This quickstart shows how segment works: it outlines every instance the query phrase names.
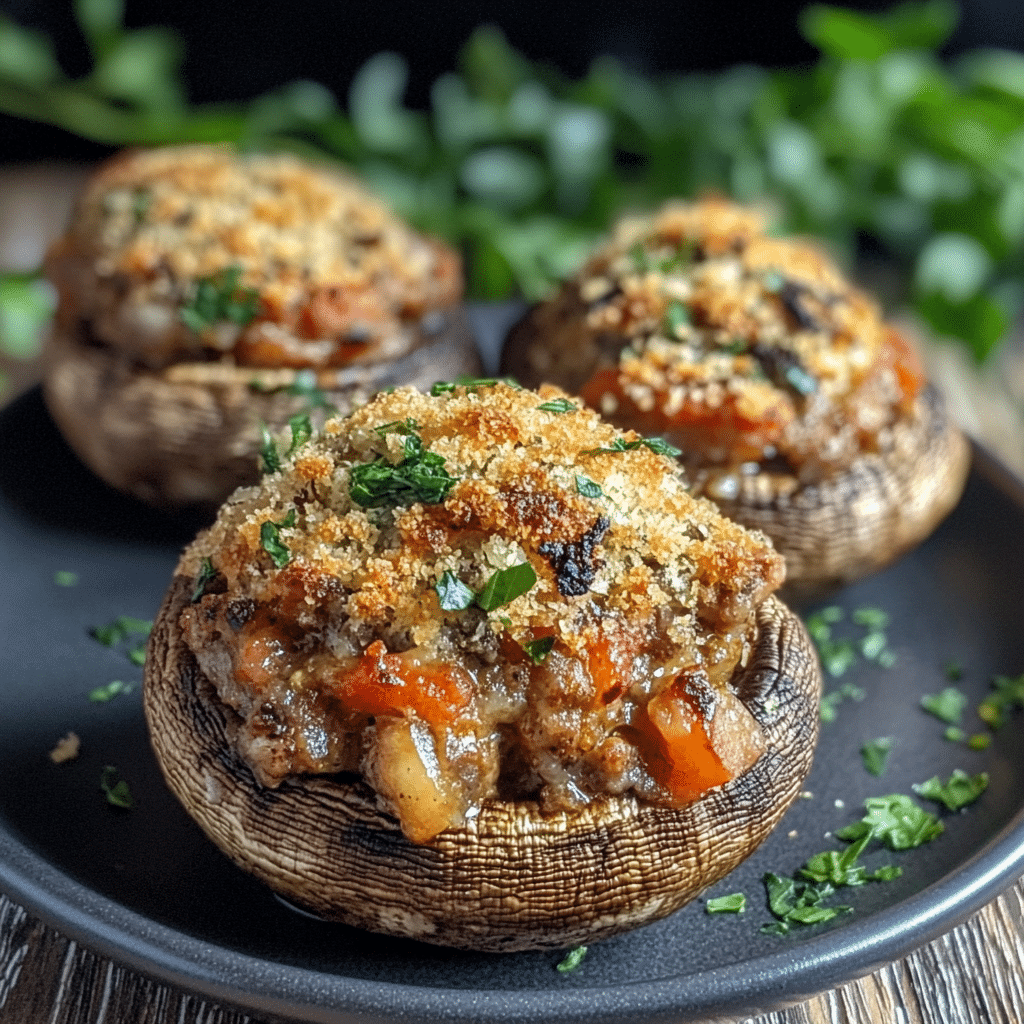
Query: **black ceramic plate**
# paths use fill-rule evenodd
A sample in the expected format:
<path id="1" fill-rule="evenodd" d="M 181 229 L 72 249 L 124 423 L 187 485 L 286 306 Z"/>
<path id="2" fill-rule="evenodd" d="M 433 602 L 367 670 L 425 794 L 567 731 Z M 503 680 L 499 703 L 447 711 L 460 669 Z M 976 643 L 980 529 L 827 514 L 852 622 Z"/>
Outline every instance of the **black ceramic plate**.
<path id="1" fill-rule="evenodd" d="M 148 746 L 138 687 L 104 704 L 89 701 L 90 691 L 115 679 L 138 684 L 140 671 L 121 650 L 99 645 L 89 631 L 122 615 L 148 619 L 155 614 L 180 549 L 198 525 L 168 519 L 112 493 L 81 468 L 57 435 L 36 392 L 29 392 L 0 415 L 0 889 L 78 942 L 148 974 L 260 1015 L 319 1022 L 677 1021 L 768 1010 L 865 973 L 962 921 L 1024 871 L 1024 746 L 1015 740 L 1020 714 L 983 752 L 943 739 L 944 724 L 919 709 L 920 697 L 949 685 L 943 666 L 954 660 L 964 668 L 959 687 L 969 697 L 966 731 L 982 730 L 973 713 L 995 676 L 1024 672 L 1024 503 L 1019 490 L 979 455 L 962 504 L 926 544 L 889 570 L 836 596 L 844 610 L 873 605 L 888 612 L 896 665 L 886 669 L 862 661 L 841 679 L 864 689 L 864 700 L 844 700 L 835 721 L 826 725 L 807 790 L 763 848 L 707 895 L 746 892 L 749 909 L 739 916 L 708 916 L 701 900 L 663 921 L 593 946 L 574 973 L 559 973 L 557 953 L 474 955 L 378 937 L 308 919 L 287 908 L 213 849 L 167 792 Z M 879 850 L 864 857 L 869 867 L 892 862 L 904 868 L 900 879 L 841 892 L 852 913 L 781 937 L 760 933 L 770 920 L 761 877 L 768 871 L 787 876 L 820 850 L 846 848 L 829 834 L 860 817 L 864 798 L 896 792 L 956 768 L 990 774 L 990 787 L 974 805 L 956 815 L 939 810 L 946 832 L 926 846 L 899 854 Z M 879 736 L 894 738 L 887 772 L 876 778 L 862 767 L 860 747 Z M 99 786 L 106 765 L 128 783 L 136 805 L 128 812 L 109 806 Z M 81 756 L 60 766 L 47 753 L 69 729 L 81 736 Z M 489 311 L 481 322 L 495 338 L 504 311 Z M 76 586 L 57 585 L 58 572 L 77 573 Z"/>

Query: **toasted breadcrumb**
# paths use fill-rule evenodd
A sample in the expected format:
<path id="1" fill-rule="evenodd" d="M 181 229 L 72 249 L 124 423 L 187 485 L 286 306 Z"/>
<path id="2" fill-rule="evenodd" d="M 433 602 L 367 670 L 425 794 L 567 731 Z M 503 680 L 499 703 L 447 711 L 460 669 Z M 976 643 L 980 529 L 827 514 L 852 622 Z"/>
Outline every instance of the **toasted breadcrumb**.
<path id="1" fill-rule="evenodd" d="M 923 384 L 922 368 L 910 342 L 885 323 L 875 303 L 850 284 L 821 250 L 801 239 L 769 237 L 761 214 L 717 198 L 692 204 L 672 203 L 653 215 L 622 219 L 608 242 L 560 292 L 532 313 L 533 341 L 526 352 L 525 381 L 549 381 L 577 392 L 619 426 L 663 435 L 681 448 L 695 482 L 714 498 L 714 486 L 728 487 L 736 473 L 784 468 L 806 484 L 845 469 L 864 452 L 884 450 L 892 423 L 909 413 Z"/>
<path id="2" fill-rule="evenodd" d="M 87 323 L 93 338 L 150 367 L 182 360 L 228 355 L 238 364 L 251 366 L 324 367 L 396 356 L 403 325 L 461 300 L 461 267 L 454 251 L 414 232 L 350 176 L 335 167 L 313 165 L 290 155 L 238 154 L 227 147 L 194 145 L 124 152 L 102 165 L 86 185 L 65 235 L 54 244 L 47 258 L 47 268 L 60 293 L 58 320 L 65 326 Z M 183 314 L 203 287 L 227 287 L 238 307 L 211 323 L 191 324 Z"/>
<path id="3" fill-rule="evenodd" d="M 406 387 L 380 396 L 304 444 L 258 487 L 237 492 L 182 557 L 177 574 L 196 579 L 209 558 L 218 580 L 182 617 L 183 635 L 220 694 L 241 716 L 238 747 L 266 786 L 306 771 L 360 771 L 415 838 L 427 838 L 506 786 L 520 795 L 535 793 L 547 809 L 573 809 L 601 792 L 633 790 L 652 800 L 677 804 L 690 790 L 649 763 L 633 733 L 657 704 L 669 722 L 685 689 L 719 725 L 745 737 L 723 745 L 736 773 L 757 757 L 759 729 L 729 689 L 729 678 L 750 652 L 755 608 L 783 580 L 783 562 L 766 539 L 723 518 L 709 501 L 692 498 L 678 464 L 633 433 L 623 434 L 552 387 L 530 392 L 500 382 L 425 395 Z M 443 496 L 365 507 L 353 498 L 353 484 L 367 468 L 402 467 L 415 451 L 429 453 L 450 481 Z M 381 751 L 407 759 L 431 743 L 438 766 L 430 784 L 447 790 L 431 799 L 437 815 L 417 818 L 407 807 L 409 778 L 398 784 Z M 527 581 L 491 605 L 482 595 L 503 573 Z M 441 599 L 447 585 L 462 597 Z"/>

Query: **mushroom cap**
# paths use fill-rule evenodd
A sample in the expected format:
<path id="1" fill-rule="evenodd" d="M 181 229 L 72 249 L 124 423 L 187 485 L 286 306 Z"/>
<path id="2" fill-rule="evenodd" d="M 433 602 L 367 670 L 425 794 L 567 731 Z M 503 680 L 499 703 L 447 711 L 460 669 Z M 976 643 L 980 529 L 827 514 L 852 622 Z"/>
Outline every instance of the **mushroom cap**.
<path id="1" fill-rule="evenodd" d="M 766 751 L 747 772 L 681 809 L 658 808 L 630 796 L 598 798 L 579 813 L 543 815 L 532 801 L 486 801 L 477 816 L 423 845 L 412 844 L 362 781 L 343 776 L 289 778 L 277 790 L 262 789 L 231 748 L 232 711 L 219 701 L 182 638 L 178 619 L 191 598 L 195 580 L 177 575 L 155 620 L 145 669 L 144 702 L 153 748 L 169 787 L 208 836 L 232 860 L 290 902 L 319 917 L 374 931 L 452 947 L 496 951 L 560 948 L 601 939 L 669 915 L 732 870 L 762 843 L 798 794 L 811 765 L 817 734 L 821 676 L 817 657 L 799 618 L 780 601 L 769 596 L 756 611 L 757 637 L 750 660 L 731 680 L 737 693 L 765 732 Z"/>
<path id="2" fill-rule="evenodd" d="M 160 368 L 147 368 L 113 347 L 88 343 L 73 330 L 56 328 L 45 350 L 43 391 L 47 407 L 68 443 L 89 468 L 111 485 L 157 507 L 218 506 L 238 487 L 254 484 L 259 478 L 258 456 L 262 423 L 279 426 L 311 406 L 308 388 L 296 387 L 304 381 L 316 383 L 317 399 L 331 404 L 342 416 L 380 390 L 408 383 L 426 389 L 437 381 L 481 374 L 480 358 L 465 310 L 458 306 L 430 313 L 405 330 L 404 354 L 390 361 L 320 370 L 274 369 L 238 366 L 228 362 L 183 362 Z"/>
<path id="3" fill-rule="evenodd" d="M 941 395 L 929 384 L 917 399 L 912 414 L 892 427 L 893 444 L 889 452 L 864 454 L 846 470 L 814 485 L 801 485 L 792 475 L 764 472 L 740 478 L 740 489 L 735 499 L 714 498 L 724 515 L 750 528 L 763 530 L 786 560 L 787 581 L 781 592 L 789 599 L 808 599 L 881 569 L 927 538 L 959 501 L 969 472 L 971 459 L 969 443 L 948 416 Z"/>

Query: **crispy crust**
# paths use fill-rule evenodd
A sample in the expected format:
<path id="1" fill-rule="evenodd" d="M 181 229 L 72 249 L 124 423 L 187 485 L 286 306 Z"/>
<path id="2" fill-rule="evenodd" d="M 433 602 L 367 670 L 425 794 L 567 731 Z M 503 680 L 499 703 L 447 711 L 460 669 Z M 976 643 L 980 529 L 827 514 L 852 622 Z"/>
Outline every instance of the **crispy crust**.
<path id="1" fill-rule="evenodd" d="M 480 373 L 480 358 L 463 311 L 461 266 L 455 251 L 412 230 L 344 172 L 284 155 L 236 154 L 226 147 L 184 146 L 125 152 L 100 166 L 84 188 L 65 234 L 51 247 L 45 266 L 59 293 L 54 329 L 44 357 L 44 388 L 48 406 L 63 434 L 85 463 L 110 484 L 156 506 L 219 505 L 237 486 L 256 482 L 261 422 L 277 425 L 310 406 L 309 396 L 289 396 L 300 372 L 314 376 L 320 399 L 344 413 L 380 389 L 407 382 L 425 388 L 436 380 Z"/>
<path id="2" fill-rule="evenodd" d="M 611 240 L 552 299 L 533 308 L 509 331 L 501 367 L 530 387 L 546 380 L 582 396 L 618 425 L 663 435 L 679 447 L 695 491 L 714 499 L 732 518 L 765 531 L 787 559 L 787 593 L 814 592 L 876 570 L 925 538 L 957 502 L 968 474 L 969 448 L 926 381 L 910 340 L 884 323 L 873 301 L 846 282 L 820 250 L 802 241 L 766 237 L 761 216 L 719 199 L 690 205 L 671 204 L 655 216 L 623 220 Z"/>
<path id="3" fill-rule="evenodd" d="M 447 309 L 462 299 L 460 260 L 451 248 L 414 232 L 352 178 L 336 167 L 314 165 L 287 155 L 237 154 L 227 147 L 183 146 L 123 152 L 100 167 L 90 179 L 75 207 L 66 233 L 52 246 L 45 265 L 59 293 L 58 325 L 67 330 L 84 321 L 96 339 L 151 367 L 230 354 L 238 365 L 312 367 L 388 361 L 407 352 L 414 339 L 407 330 L 430 311 Z M 255 304 L 199 327 L 181 313 L 198 301 L 203 282 L 215 282 L 236 271 L 235 297 Z"/>
<path id="4" fill-rule="evenodd" d="M 758 634 L 753 656 L 733 682 L 741 698 L 766 733 L 767 751 L 748 772 L 680 810 L 645 805 L 632 797 L 604 798 L 577 815 L 543 816 L 531 802 L 487 802 L 477 817 L 426 845 L 411 844 L 362 783 L 327 777 L 293 780 L 272 791 L 258 786 L 245 766 L 229 752 L 233 713 L 218 701 L 181 636 L 179 620 L 195 586 L 193 577 L 177 574 L 156 620 L 145 670 L 145 708 L 154 750 L 169 786 L 207 834 L 231 859 L 295 904 L 325 918 L 376 931 L 442 945 L 491 951 L 556 948 L 594 941 L 658 919 L 679 908 L 738 865 L 767 837 L 797 794 L 810 767 L 817 735 L 821 679 L 816 657 L 799 619 L 771 597 L 757 611 Z"/>

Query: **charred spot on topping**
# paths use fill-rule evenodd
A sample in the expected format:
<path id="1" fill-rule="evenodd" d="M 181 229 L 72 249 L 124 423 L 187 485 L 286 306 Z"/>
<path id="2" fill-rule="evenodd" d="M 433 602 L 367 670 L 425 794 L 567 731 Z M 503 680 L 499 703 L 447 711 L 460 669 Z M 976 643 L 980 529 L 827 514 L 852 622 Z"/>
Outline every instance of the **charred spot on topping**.
<path id="1" fill-rule="evenodd" d="M 767 378 L 776 386 L 805 397 L 817 391 L 817 381 L 806 369 L 796 353 L 788 349 L 755 343 L 749 349 Z"/>
<path id="2" fill-rule="evenodd" d="M 680 677 L 683 682 L 683 692 L 691 699 L 705 721 L 709 722 L 713 719 L 718 703 L 718 696 L 704 671 L 691 671 L 685 673 Z"/>
<path id="3" fill-rule="evenodd" d="M 225 613 L 225 618 L 231 628 L 237 632 L 252 619 L 257 605 L 253 598 L 238 598 L 228 603 Z"/>
<path id="4" fill-rule="evenodd" d="M 542 543 L 537 550 L 547 558 L 555 572 L 559 593 L 565 596 L 581 596 L 589 591 L 599 566 L 593 554 L 610 527 L 610 520 L 603 515 L 576 541 L 567 543 L 555 541 Z"/>
<path id="5" fill-rule="evenodd" d="M 777 294 L 781 302 L 799 326 L 805 330 L 818 332 L 823 330 L 824 326 L 818 319 L 807 307 L 804 300 L 805 290 L 799 283 L 787 279 L 782 284 Z"/>

